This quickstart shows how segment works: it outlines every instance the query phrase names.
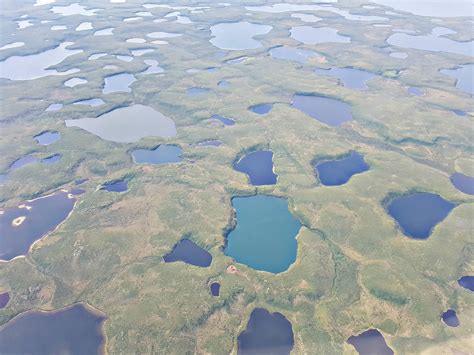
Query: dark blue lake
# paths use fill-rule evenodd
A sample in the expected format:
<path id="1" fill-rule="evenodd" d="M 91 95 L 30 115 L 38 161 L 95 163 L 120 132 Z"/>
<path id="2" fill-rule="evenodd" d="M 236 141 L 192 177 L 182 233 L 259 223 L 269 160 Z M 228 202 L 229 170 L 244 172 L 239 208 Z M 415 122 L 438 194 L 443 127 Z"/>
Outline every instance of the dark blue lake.
<path id="1" fill-rule="evenodd" d="M 270 355 L 280 355 L 289 354 L 293 348 L 294 344 L 294 337 L 291 323 L 279 312 L 272 313 L 262 308 L 255 308 L 252 312 L 246 328 L 238 337 L 238 355 L 254 355 L 259 354 Z"/>
<path id="2" fill-rule="evenodd" d="M 467 194 L 472 195 L 474 195 L 474 177 L 468 176 L 461 173 L 453 173 L 455 174 L 451 175 L 450 180 L 455 187 L 460 191 Z"/>
<path id="3" fill-rule="evenodd" d="M 180 261 L 193 265 L 201 267 L 207 267 L 211 264 L 212 260 L 212 255 L 207 251 L 197 245 L 189 239 L 182 239 L 179 243 L 175 245 L 172 251 L 168 254 L 164 256 L 163 260 L 167 263 L 175 262 Z"/>
<path id="4" fill-rule="evenodd" d="M 356 152 L 352 151 L 349 155 L 339 159 L 320 162 L 315 167 L 318 178 L 323 185 L 332 186 L 341 185 L 347 183 L 352 176 L 369 170 L 369 165 L 364 160 L 363 156 Z"/>
<path id="5" fill-rule="evenodd" d="M 6 307 L 10 299 L 9 293 L 7 292 L 3 292 L 5 293 L 0 293 L 0 309 L 2 309 Z"/>
<path id="6" fill-rule="evenodd" d="M 128 182 L 125 180 L 121 180 L 123 181 L 117 181 L 111 182 L 104 184 L 105 185 L 101 187 L 101 190 L 105 190 L 109 192 L 122 192 L 127 191 L 128 187 Z"/>
<path id="7" fill-rule="evenodd" d="M 458 327 L 460 324 L 459 320 L 455 311 L 451 309 L 450 309 L 443 313 L 441 317 L 443 321 L 447 326 L 452 327 Z"/>
<path id="8" fill-rule="evenodd" d="M 0 330 L 0 353 L 5 354 L 65 354 L 78 355 L 103 353 L 105 346 L 105 337 L 103 331 L 104 316 L 91 311 L 82 304 L 77 304 L 54 312 L 46 312 L 33 310 L 22 313 L 8 322 Z"/>
<path id="9" fill-rule="evenodd" d="M 394 353 L 392 349 L 387 345 L 383 336 L 378 330 L 374 329 L 370 329 L 356 336 L 352 336 L 346 341 L 350 344 L 355 348 L 360 355 L 393 355 Z"/>
<path id="10" fill-rule="evenodd" d="M 352 120 L 352 110 L 350 105 L 338 100 L 319 96 L 311 95 L 295 94 L 293 98 L 292 106 L 296 108 L 315 119 L 330 126 L 338 126 L 345 122 Z"/>
<path id="11" fill-rule="evenodd" d="M 216 282 L 213 282 L 210 286 L 211 295 L 215 297 L 218 297 L 220 293 L 220 283 Z"/>
<path id="12" fill-rule="evenodd" d="M 225 125 L 230 126 L 235 124 L 235 121 L 232 119 L 216 114 L 215 114 L 210 118 L 215 119 L 220 121 Z"/>
<path id="13" fill-rule="evenodd" d="M 268 113 L 272 110 L 273 106 L 273 104 L 267 103 L 262 103 L 264 104 L 259 104 L 251 106 L 248 109 L 253 112 L 262 115 L 264 115 Z"/>
<path id="14" fill-rule="evenodd" d="M 182 156 L 181 158 L 182 150 L 180 146 L 174 145 L 160 145 L 153 150 L 141 149 L 134 150 L 131 154 L 135 163 L 140 164 L 152 164 L 157 165 L 171 163 L 177 163 L 182 161 Z"/>
<path id="15" fill-rule="evenodd" d="M 58 140 L 60 139 L 60 133 L 55 131 L 46 131 L 34 136 L 34 138 L 38 143 L 38 144 L 46 146 L 54 143 Z"/>
<path id="16" fill-rule="evenodd" d="M 244 197 L 234 197 L 231 202 L 236 214 L 235 228 L 227 234 L 224 253 L 237 261 L 254 269 L 275 273 L 286 271 L 296 259 L 297 251 L 297 244 L 296 237 L 301 226 L 300 222 L 292 215 L 288 208 L 288 203 L 287 199 L 266 195 L 256 195 Z"/>
<path id="17" fill-rule="evenodd" d="M 265 185 L 271 185 L 276 184 L 277 180 L 277 175 L 273 171 L 273 153 L 270 151 L 264 150 L 249 153 L 243 157 L 236 163 L 234 165 L 234 169 L 240 172 L 242 172 L 248 175 L 251 184 L 256 186 Z"/>
<path id="18" fill-rule="evenodd" d="M 388 205 L 388 212 L 397 222 L 404 234 L 415 239 L 425 239 L 429 237 L 434 227 L 439 223 L 444 220 L 456 204 L 448 201 L 436 194 L 424 192 L 418 192 L 394 198 Z"/>
<path id="19" fill-rule="evenodd" d="M 332 68 L 328 69 L 316 69 L 315 72 L 320 75 L 334 77 L 339 79 L 343 86 L 349 88 L 359 90 L 367 90 L 368 88 L 366 84 L 368 81 L 376 76 L 376 74 L 362 70 L 358 69 L 350 68 Z"/>
<path id="20" fill-rule="evenodd" d="M 46 164 L 46 165 L 53 164 L 59 161 L 62 157 L 60 154 L 55 154 L 50 156 L 49 156 L 45 158 L 41 159 L 41 163 Z"/>
<path id="21" fill-rule="evenodd" d="M 463 276 L 458 280 L 458 284 L 462 287 L 474 292 L 474 276 Z"/>
<path id="22" fill-rule="evenodd" d="M 76 199 L 67 192 L 62 190 L 47 196 L 24 202 L 17 207 L 0 209 L 4 213 L 0 214 L 0 229 L 2 232 L 2 238 L 0 238 L 0 259 L 8 261 L 18 256 L 27 254 L 32 244 L 52 231 L 62 222 L 68 217 L 74 206 Z"/>

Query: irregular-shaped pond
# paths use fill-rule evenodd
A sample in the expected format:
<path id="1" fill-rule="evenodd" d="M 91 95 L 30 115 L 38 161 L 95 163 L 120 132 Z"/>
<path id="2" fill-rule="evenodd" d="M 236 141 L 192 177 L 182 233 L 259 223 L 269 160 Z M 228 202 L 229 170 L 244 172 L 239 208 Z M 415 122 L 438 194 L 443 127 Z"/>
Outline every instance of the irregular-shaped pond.
<path id="1" fill-rule="evenodd" d="M 206 88 L 198 87 L 191 87 L 186 90 L 186 94 L 189 96 L 194 96 L 206 94 L 210 92 L 210 89 Z"/>
<path id="2" fill-rule="evenodd" d="M 441 73 L 452 77 L 456 79 L 455 87 L 471 95 L 474 95 L 474 64 L 467 64 L 455 69 L 444 69 L 440 71 Z"/>
<path id="3" fill-rule="evenodd" d="M 348 121 L 352 120 L 352 110 L 350 105 L 341 101 L 335 99 L 313 95 L 297 94 L 293 96 L 292 106 L 296 108 L 315 119 L 330 126 L 338 126 Z"/>
<path id="4" fill-rule="evenodd" d="M 272 58 L 279 59 L 287 60 L 304 64 L 310 59 L 316 57 L 321 57 L 321 55 L 315 52 L 310 50 L 297 48 L 293 47 L 283 46 L 278 46 L 280 47 L 275 47 L 269 50 L 269 53 Z"/>
<path id="5" fill-rule="evenodd" d="M 180 146 L 174 145 L 160 145 L 153 150 L 143 149 L 139 149 L 135 150 L 131 153 L 134 163 L 141 164 L 151 164 L 158 165 L 172 163 L 177 163 L 182 161 L 182 156 L 181 158 L 182 150 Z"/>
<path id="6" fill-rule="evenodd" d="M 353 151 L 346 156 L 339 159 L 320 162 L 315 167 L 317 175 L 322 184 L 328 186 L 334 186 L 346 184 L 352 176 L 369 170 L 369 165 L 364 160 L 363 155 Z"/>
<path id="7" fill-rule="evenodd" d="M 108 192 L 124 192 L 128 190 L 128 182 L 125 180 L 120 180 L 118 181 L 114 181 L 106 183 L 99 189 L 104 190 Z"/>
<path id="8" fill-rule="evenodd" d="M 207 267 L 211 264 L 212 260 L 212 256 L 211 254 L 188 239 L 182 239 L 179 243 L 175 245 L 172 251 L 168 254 L 164 256 L 163 260 L 168 263 L 179 261 L 185 262 L 185 263 L 201 267 Z"/>
<path id="9" fill-rule="evenodd" d="M 134 75 L 127 73 L 118 73 L 120 74 L 115 74 L 104 78 L 104 87 L 102 91 L 105 95 L 106 94 L 117 92 L 131 92 L 130 85 L 137 81 Z"/>
<path id="10" fill-rule="evenodd" d="M 474 177 L 468 176 L 461 173 L 453 173 L 455 174 L 451 175 L 450 180 L 455 187 L 460 191 L 467 194 L 472 195 L 474 195 Z"/>
<path id="11" fill-rule="evenodd" d="M 249 110 L 260 115 L 264 115 L 269 113 L 272 109 L 273 108 L 273 104 L 269 103 L 263 103 L 261 104 L 253 105 L 247 108 Z"/>
<path id="12" fill-rule="evenodd" d="M 216 114 L 215 114 L 210 118 L 215 119 L 221 121 L 224 125 L 229 126 L 231 126 L 235 124 L 235 121 L 233 119 L 229 118 Z"/>
<path id="13" fill-rule="evenodd" d="M 345 36 L 338 34 L 338 30 L 328 27 L 320 27 L 316 28 L 308 26 L 298 26 L 290 28 L 290 37 L 296 40 L 305 44 L 312 44 L 312 45 L 324 43 L 350 43 L 350 37 Z"/>
<path id="14" fill-rule="evenodd" d="M 96 118 L 85 118 L 65 121 L 67 127 L 79 127 L 106 140 L 123 143 L 131 143 L 136 142 L 145 137 L 157 137 L 168 138 L 176 135 L 176 128 L 173 120 L 165 116 L 151 107 L 137 104 L 136 105 L 119 108 L 106 113 Z"/>
<path id="15" fill-rule="evenodd" d="M 286 199 L 267 195 L 256 195 L 245 197 L 234 197 L 231 201 L 236 214 L 236 225 L 226 236 L 225 254 L 233 258 L 238 262 L 257 270 L 261 270 L 273 273 L 279 273 L 287 270 L 296 259 L 297 249 L 297 242 L 295 238 L 299 231 L 301 224 L 291 213 L 288 208 L 288 203 Z"/>
<path id="16" fill-rule="evenodd" d="M 73 209 L 76 199 L 66 191 L 61 190 L 50 195 L 27 201 L 16 207 L 2 209 L 0 215 L 0 229 L 2 233 L 0 237 L 0 259 L 8 261 L 18 256 L 26 255 L 33 243 L 44 237 L 51 232 L 61 223 L 67 218 Z"/>
<path id="17" fill-rule="evenodd" d="M 217 297 L 219 296 L 220 292 L 220 283 L 216 282 L 213 282 L 210 286 L 210 291 L 212 296 Z"/>
<path id="18" fill-rule="evenodd" d="M 74 102 L 73 104 L 76 105 L 84 105 L 92 107 L 96 107 L 105 104 L 105 102 L 100 98 L 92 98 L 90 99 L 86 99 Z"/>
<path id="19" fill-rule="evenodd" d="M 54 143 L 60 139 L 60 133 L 56 131 L 45 131 L 33 137 L 36 140 L 38 144 L 46 146 L 50 145 Z"/>
<path id="20" fill-rule="evenodd" d="M 440 196 L 436 194 L 424 192 L 416 192 L 408 195 L 404 195 L 394 198 L 388 205 L 388 212 L 391 217 L 395 219 L 404 234 L 414 239 L 425 239 L 429 237 L 434 227 L 439 223 L 444 220 L 454 207 L 456 207 L 456 204 L 445 200 Z"/>
<path id="21" fill-rule="evenodd" d="M 263 45 L 252 37 L 256 36 L 268 34 L 272 30 L 272 26 L 245 22 L 227 22 L 217 24 L 210 27 L 211 33 L 213 37 L 210 41 L 213 45 L 221 49 L 230 50 L 244 50 L 260 48 Z"/>
<path id="22" fill-rule="evenodd" d="M 2 309 L 6 307 L 10 299 L 9 293 L 7 292 L 3 292 L 5 293 L 0 293 L 0 309 Z"/>
<path id="23" fill-rule="evenodd" d="M 474 276 L 463 276 L 458 280 L 458 284 L 462 287 L 469 290 L 474 292 Z"/>
<path id="24" fill-rule="evenodd" d="M 360 355 L 393 355 L 394 353 L 392 349 L 387 345 L 383 336 L 377 329 L 370 329 L 356 336 L 351 336 L 347 341 L 347 343 L 351 344 L 357 351 Z"/>
<path id="25" fill-rule="evenodd" d="M 291 323 L 279 312 L 271 313 L 267 310 L 262 308 L 255 308 L 252 312 L 246 328 L 238 337 L 238 354 L 244 355 L 258 354 L 289 355 L 294 346 L 294 337 Z"/>
<path id="26" fill-rule="evenodd" d="M 103 324 L 106 318 L 83 304 L 77 304 L 55 311 L 48 312 L 33 310 L 22 313 L 5 324 L 0 330 L 0 353 L 7 354 L 68 354 L 75 355 L 103 353 L 105 346 L 105 338 Z"/>
<path id="27" fill-rule="evenodd" d="M 14 161 L 9 167 L 9 171 L 13 171 L 22 167 L 38 162 L 38 158 L 35 158 L 37 157 L 31 155 L 27 155 Z"/>
<path id="28" fill-rule="evenodd" d="M 343 86 L 353 89 L 360 90 L 367 90 L 368 88 L 366 84 L 368 81 L 376 76 L 376 74 L 362 70 L 358 69 L 350 68 L 331 68 L 329 69 L 316 69 L 315 72 L 320 75 L 333 77 L 337 78 L 341 81 Z"/>
<path id="29" fill-rule="evenodd" d="M 233 165 L 234 169 L 240 172 L 247 174 L 251 184 L 256 186 L 265 185 L 272 185 L 277 183 L 277 176 L 273 170 L 273 153 L 268 150 L 261 150 L 249 153 L 242 157 L 238 162 Z"/>
<path id="30" fill-rule="evenodd" d="M 452 327 L 458 327 L 460 324 L 459 320 L 457 316 L 456 311 L 450 309 L 443 313 L 441 317 L 443 321 L 447 326 Z"/>

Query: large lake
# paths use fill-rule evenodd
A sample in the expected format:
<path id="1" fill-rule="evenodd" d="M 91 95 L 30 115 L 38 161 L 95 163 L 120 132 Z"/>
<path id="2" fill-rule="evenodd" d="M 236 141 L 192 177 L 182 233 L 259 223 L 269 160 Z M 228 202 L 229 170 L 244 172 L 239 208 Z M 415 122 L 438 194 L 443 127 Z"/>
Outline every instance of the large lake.
<path id="1" fill-rule="evenodd" d="M 247 174 L 252 185 L 272 185 L 277 183 L 277 176 L 273 170 L 273 152 L 266 150 L 261 150 L 259 151 L 251 152 L 242 157 L 238 162 L 234 164 L 234 169 L 240 172 Z"/>
<path id="2" fill-rule="evenodd" d="M 338 126 L 348 121 L 352 120 L 352 110 L 350 105 L 339 100 L 330 98 L 312 95 L 297 94 L 293 96 L 292 106 L 323 123 L 332 126 Z"/>
<path id="3" fill-rule="evenodd" d="M 210 41 L 213 45 L 221 49 L 230 50 L 242 50 L 255 49 L 261 47 L 262 45 L 259 41 L 253 38 L 253 37 L 266 34 L 271 31 L 272 26 L 246 22 L 224 22 L 211 26 L 210 30 L 213 37 Z"/>

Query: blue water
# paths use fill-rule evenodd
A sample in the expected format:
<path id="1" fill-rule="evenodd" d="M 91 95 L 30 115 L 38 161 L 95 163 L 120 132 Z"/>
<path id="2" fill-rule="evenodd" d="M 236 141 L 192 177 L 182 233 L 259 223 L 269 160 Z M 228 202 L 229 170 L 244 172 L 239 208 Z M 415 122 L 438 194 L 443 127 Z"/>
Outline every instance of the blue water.
<path id="1" fill-rule="evenodd" d="M 14 170 L 18 169 L 27 165 L 29 165 L 38 161 L 39 160 L 35 157 L 30 155 L 27 155 L 15 161 L 10 165 L 9 170 L 13 171 Z"/>
<path id="2" fill-rule="evenodd" d="M 471 95 L 474 95 L 474 79 L 473 81 L 474 73 L 474 64 L 466 64 L 468 65 L 463 65 L 458 68 L 454 69 L 445 69 L 440 71 L 441 73 L 452 77 L 456 79 L 455 87 Z M 472 54 L 472 47 L 471 52 Z"/>
<path id="3" fill-rule="evenodd" d="M 0 240 L 0 260 L 10 260 L 15 257 L 27 254 L 31 245 L 36 241 L 40 239 L 56 228 L 59 224 L 65 220 L 74 207 L 75 199 L 69 197 L 67 192 L 59 191 L 53 194 L 33 200 L 23 202 L 24 205 L 32 208 L 25 208 L 15 207 L 3 209 L 3 214 L 0 214 L 0 229 L 2 232 Z M 19 225 L 13 225 L 14 221 L 20 221 Z M 22 216 L 25 219 L 21 222 Z"/>
<path id="4" fill-rule="evenodd" d="M 25 312 L 11 320 L 0 330 L 0 353 L 5 354 L 68 354 L 72 355 L 97 354 L 104 352 L 105 340 L 102 327 L 106 317 L 89 311 L 83 304 L 77 304 L 54 312 L 42 312 L 34 310 Z"/>
<path id="5" fill-rule="evenodd" d="M 48 157 L 41 159 L 41 163 L 46 164 L 46 165 L 53 164 L 59 161 L 62 157 L 60 154 L 55 154 Z"/>
<path id="6" fill-rule="evenodd" d="M 255 49 L 262 46 L 261 42 L 252 38 L 255 36 L 260 36 L 266 34 L 271 31 L 272 26 L 246 22 L 224 22 L 222 23 L 216 24 L 210 27 L 212 37 L 210 41 L 212 44 L 220 49 L 231 50 L 238 50 Z"/>
<path id="7" fill-rule="evenodd" d="M 325 97 L 311 95 L 295 94 L 293 98 L 292 106 L 323 123 L 324 123 L 330 126 L 338 126 L 345 122 L 352 120 L 352 110 L 350 105 L 338 100 Z"/>
<path id="8" fill-rule="evenodd" d="M 440 196 L 436 194 L 424 192 L 417 192 L 411 194 L 398 197 L 392 200 L 388 206 L 388 212 L 397 222 L 403 233 L 409 237 L 416 239 L 425 239 L 429 237 L 434 227 L 439 223 L 444 220 L 456 204 L 445 200 Z"/>
<path id="9" fill-rule="evenodd" d="M 466 112 L 465 112 L 461 110 L 452 110 L 452 112 L 456 114 L 458 116 L 466 116 Z"/>
<path id="10" fill-rule="evenodd" d="M 246 265 L 254 269 L 275 273 L 286 271 L 296 259 L 297 251 L 297 242 L 295 238 L 301 226 L 300 222 L 289 212 L 287 199 L 266 195 L 256 195 L 245 197 L 234 197 L 231 202 L 236 213 L 236 227 L 226 235 L 227 242 L 224 252 L 238 262 Z"/>
<path id="11" fill-rule="evenodd" d="M 104 184 L 104 185 L 101 189 L 101 190 L 105 190 L 109 192 L 122 192 L 127 191 L 128 187 L 128 182 L 124 180 L 120 181 L 118 181 Z"/>
<path id="12" fill-rule="evenodd" d="M 450 327 L 458 327 L 460 324 L 459 320 L 455 311 L 451 309 L 448 310 L 441 315 L 442 319 L 445 324 Z"/>
<path id="13" fill-rule="evenodd" d="M 212 260 L 212 255 L 208 252 L 197 245 L 189 239 L 183 239 L 177 244 L 175 246 L 172 251 L 163 258 L 166 263 L 181 261 L 193 265 L 201 267 L 207 267 L 211 264 Z"/>
<path id="14" fill-rule="evenodd" d="M 216 282 L 213 282 L 210 286 L 211 295 L 215 297 L 218 297 L 220 293 L 220 283 Z"/>
<path id="15" fill-rule="evenodd" d="M 238 355 L 280 355 L 289 354 L 293 348 L 294 344 L 294 337 L 291 323 L 279 312 L 271 313 L 265 309 L 261 308 L 255 308 L 252 312 L 246 328 L 238 337 Z"/>
<path id="16" fill-rule="evenodd" d="M 349 155 L 343 158 L 334 160 L 325 161 L 317 164 L 315 168 L 319 179 L 323 185 L 330 186 L 342 185 L 348 182 L 353 175 L 367 171 L 370 167 L 364 160 L 363 156 L 356 152 L 352 151 Z"/>
<path id="17" fill-rule="evenodd" d="M 276 184 L 277 180 L 277 175 L 273 171 L 273 153 L 270 151 L 264 150 L 249 153 L 242 158 L 236 163 L 234 165 L 234 169 L 240 172 L 246 173 L 249 177 L 250 183 L 257 186 L 264 185 L 271 185 Z"/>
<path id="18" fill-rule="evenodd" d="M 45 131 L 33 137 L 38 143 L 38 144 L 46 146 L 54 143 L 58 140 L 60 139 L 60 133 L 55 131 Z"/>
<path id="19" fill-rule="evenodd" d="M 367 90 L 368 88 L 366 84 L 368 81 L 376 76 L 376 74 L 362 70 L 350 68 L 332 68 L 328 69 L 316 69 L 315 72 L 320 75 L 333 77 L 337 78 L 341 81 L 343 86 L 349 88 L 359 90 Z"/>
<path id="20" fill-rule="evenodd" d="M 458 190 L 462 192 L 470 195 L 474 195 L 474 177 L 465 175 L 460 173 L 453 173 L 455 174 L 451 175 L 450 179 L 452 183 Z"/>
<path id="21" fill-rule="evenodd" d="M 463 276 L 458 280 L 458 284 L 462 287 L 474 292 L 474 276 Z"/>
<path id="22" fill-rule="evenodd" d="M 415 96 L 422 96 L 424 93 L 422 89 L 415 87 L 409 87 L 407 90 L 408 93 Z"/>
<path id="23" fill-rule="evenodd" d="M 2 309 L 6 307 L 10 299 L 9 293 L 7 292 L 3 293 L 0 293 L 0 309 Z"/>
<path id="24" fill-rule="evenodd" d="M 263 104 L 259 104 L 251 106 L 248 109 L 253 112 L 262 115 L 264 115 L 268 113 L 272 110 L 273 106 L 273 104 L 265 103 Z"/>
<path id="25" fill-rule="evenodd" d="M 193 88 L 189 88 L 186 90 L 186 94 L 189 96 L 194 96 L 199 95 L 206 94 L 210 92 L 210 89 L 206 88 L 198 87 L 191 87 Z"/>
<path id="26" fill-rule="evenodd" d="M 351 344 L 357 351 L 360 355 L 393 355 L 394 353 L 392 349 L 387 345 L 383 336 L 378 330 L 374 329 L 370 329 L 356 336 L 351 336 L 347 341 L 347 343 Z"/>
<path id="27" fill-rule="evenodd" d="M 224 117 L 220 115 L 215 114 L 210 118 L 215 119 L 220 121 L 225 125 L 230 126 L 235 124 L 235 121 L 232 119 L 225 117 Z"/>
<path id="28" fill-rule="evenodd" d="M 131 92 L 131 88 L 129 86 L 137 80 L 133 74 L 127 73 L 118 73 L 120 74 L 115 74 L 104 78 L 104 86 L 102 90 L 103 94 L 108 94 L 118 92 L 124 92 L 128 93 Z"/>
<path id="29" fill-rule="evenodd" d="M 157 165 L 171 163 L 175 163 L 183 161 L 181 156 L 182 150 L 180 146 L 174 145 L 160 145 L 153 150 L 141 149 L 134 150 L 131 154 L 135 163 L 140 164 L 153 164 Z"/>

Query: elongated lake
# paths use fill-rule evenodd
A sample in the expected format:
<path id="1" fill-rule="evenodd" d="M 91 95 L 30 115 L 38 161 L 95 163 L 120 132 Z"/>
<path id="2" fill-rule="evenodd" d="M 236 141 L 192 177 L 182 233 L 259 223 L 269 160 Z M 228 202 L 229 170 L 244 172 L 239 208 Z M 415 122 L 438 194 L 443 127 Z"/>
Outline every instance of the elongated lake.
<path id="1" fill-rule="evenodd" d="M 328 186 L 335 186 L 347 183 L 352 176 L 366 171 L 369 169 L 369 165 L 364 161 L 363 155 L 353 151 L 343 158 L 333 160 L 329 160 L 318 163 L 315 167 L 317 175 L 322 184 Z"/>
<path id="2" fill-rule="evenodd" d="M 196 266 L 203 267 L 207 267 L 211 264 L 212 260 L 212 255 L 207 251 L 188 239 L 183 239 L 177 244 L 176 244 L 171 252 L 163 257 L 163 259 L 166 263 L 170 263 L 179 261 Z"/>

